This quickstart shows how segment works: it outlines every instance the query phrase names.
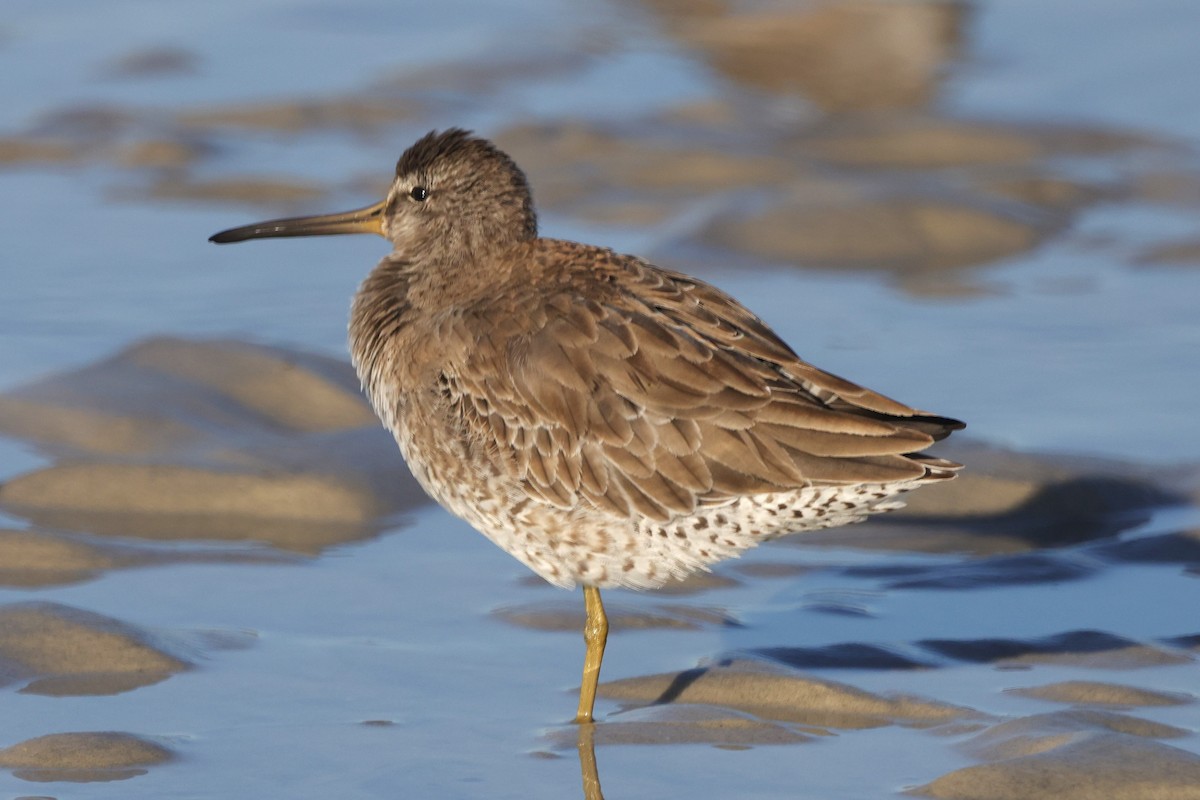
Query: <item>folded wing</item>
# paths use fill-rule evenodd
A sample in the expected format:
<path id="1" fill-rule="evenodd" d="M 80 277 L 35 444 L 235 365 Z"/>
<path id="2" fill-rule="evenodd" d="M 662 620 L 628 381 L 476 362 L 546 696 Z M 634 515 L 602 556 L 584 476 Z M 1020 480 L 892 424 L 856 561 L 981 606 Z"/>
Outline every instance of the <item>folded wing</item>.
<path id="1" fill-rule="evenodd" d="M 963 425 L 958 421 L 921 412 L 818 369 L 799 359 L 764 323 L 729 296 L 702 282 L 629 259 L 620 281 L 603 282 L 603 273 L 586 277 L 607 288 L 566 284 L 560 292 L 526 307 L 506 308 L 504 315 L 465 315 L 452 321 L 450 335 L 470 343 L 463 365 L 444 374 L 445 386 L 474 438 L 533 496 L 565 509 L 583 503 L 622 518 L 638 514 L 661 522 L 742 495 L 784 491 L 812 485 L 898 483 L 951 476 L 959 465 L 918 452 Z"/>

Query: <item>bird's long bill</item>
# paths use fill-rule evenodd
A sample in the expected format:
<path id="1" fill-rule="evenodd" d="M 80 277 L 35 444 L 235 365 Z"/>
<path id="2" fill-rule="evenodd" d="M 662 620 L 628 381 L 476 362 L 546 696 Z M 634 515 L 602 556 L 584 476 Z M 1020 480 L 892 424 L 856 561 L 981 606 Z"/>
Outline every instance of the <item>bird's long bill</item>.
<path id="1" fill-rule="evenodd" d="M 232 243 L 259 238 L 312 236 L 364 233 L 384 234 L 383 223 L 386 200 L 367 207 L 340 213 L 269 220 L 222 231 L 210 237 L 209 241 L 220 244 Z"/>

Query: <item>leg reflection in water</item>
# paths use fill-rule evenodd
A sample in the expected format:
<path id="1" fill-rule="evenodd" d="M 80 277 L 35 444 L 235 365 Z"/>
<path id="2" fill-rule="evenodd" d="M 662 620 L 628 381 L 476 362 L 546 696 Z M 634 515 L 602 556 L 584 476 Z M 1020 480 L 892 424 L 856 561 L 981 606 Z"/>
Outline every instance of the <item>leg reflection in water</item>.
<path id="1" fill-rule="evenodd" d="M 595 727 L 593 723 L 577 725 L 578 736 L 577 745 L 581 768 L 584 800 L 604 800 L 599 780 L 595 751 Z"/>

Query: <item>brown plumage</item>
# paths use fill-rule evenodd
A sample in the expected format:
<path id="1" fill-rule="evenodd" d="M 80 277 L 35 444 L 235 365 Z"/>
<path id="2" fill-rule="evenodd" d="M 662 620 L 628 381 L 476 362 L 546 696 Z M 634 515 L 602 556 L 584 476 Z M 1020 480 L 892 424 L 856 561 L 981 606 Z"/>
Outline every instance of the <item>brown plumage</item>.
<path id="1" fill-rule="evenodd" d="M 345 214 L 272 221 L 217 234 L 217 243 L 272 236 L 373 232 L 389 237 L 395 248 L 367 278 L 354 301 L 350 330 L 353 359 L 374 407 L 396 438 L 414 474 L 432 496 L 554 584 L 585 586 L 589 615 L 589 653 L 578 719 L 589 721 L 605 628 L 597 587 L 653 587 L 777 535 L 850 522 L 897 505 L 893 497 L 923 483 L 951 478 L 960 465 L 919 452 L 963 423 L 917 410 L 811 366 L 734 298 L 701 281 L 607 249 L 538 237 L 535 211 L 523 172 L 492 144 L 456 129 L 426 136 L 401 156 L 389 197 L 374 206 Z"/>

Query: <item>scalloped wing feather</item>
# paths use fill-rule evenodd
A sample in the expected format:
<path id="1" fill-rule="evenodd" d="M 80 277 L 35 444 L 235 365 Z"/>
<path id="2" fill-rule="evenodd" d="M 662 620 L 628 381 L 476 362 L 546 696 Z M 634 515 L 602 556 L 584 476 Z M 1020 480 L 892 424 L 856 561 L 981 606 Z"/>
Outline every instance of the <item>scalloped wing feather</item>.
<path id="1" fill-rule="evenodd" d="M 583 503 L 622 518 L 637 514 L 663 521 L 739 495 L 773 492 L 818 484 L 889 483 L 950 476 L 957 464 L 915 454 L 962 423 L 923 413 L 803 362 L 764 323 L 729 296 L 697 280 L 624 256 L 605 262 L 620 280 L 602 281 L 603 270 L 582 258 L 561 289 L 537 304 L 513 300 L 508 314 L 498 318 L 496 298 L 490 298 L 488 315 L 461 314 L 450 322 L 452 339 L 471 343 L 460 366 L 443 374 L 470 431 L 533 496 L 564 509 Z"/>

